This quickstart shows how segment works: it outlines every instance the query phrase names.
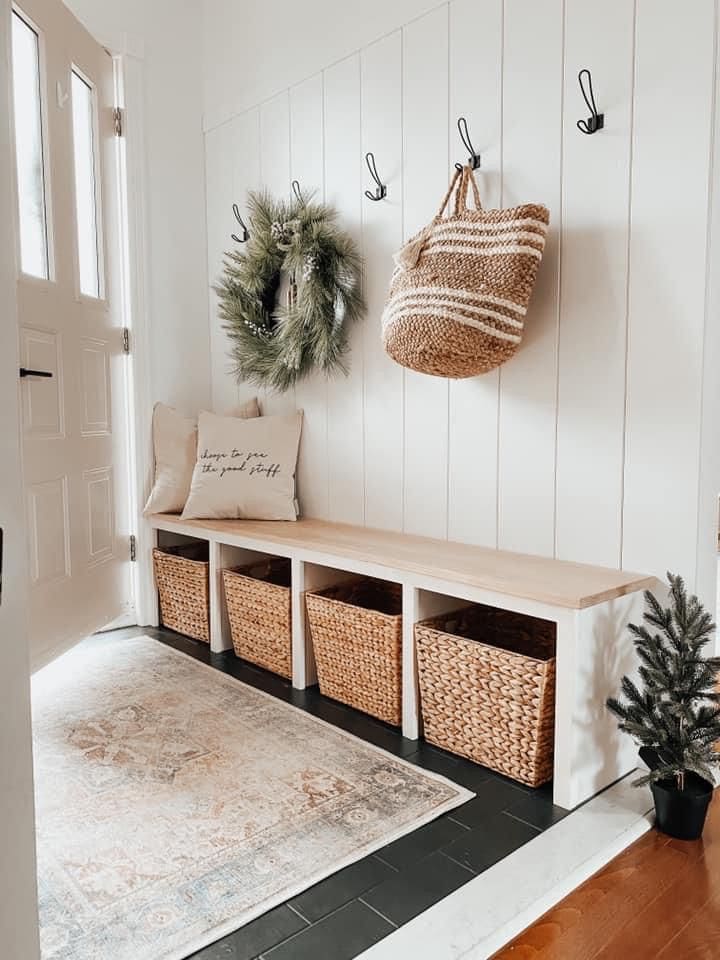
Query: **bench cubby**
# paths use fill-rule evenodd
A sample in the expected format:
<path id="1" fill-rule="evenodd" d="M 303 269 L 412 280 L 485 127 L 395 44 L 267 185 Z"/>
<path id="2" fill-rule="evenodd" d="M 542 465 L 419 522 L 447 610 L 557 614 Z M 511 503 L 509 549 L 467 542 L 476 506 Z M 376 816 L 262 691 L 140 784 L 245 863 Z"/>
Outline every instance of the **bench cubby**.
<path id="1" fill-rule="evenodd" d="M 164 627 L 204 643 L 210 643 L 209 614 L 209 545 L 207 541 L 168 532 L 158 539 L 157 547 L 153 551 L 153 573 L 159 601 L 159 619 Z"/>
<path id="2" fill-rule="evenodd" d="M 234 651 L 237 656 L 287 679 L 292 679 L 291 561 L 287 557 L 262 557 L 230 567 L 224 567 L 221 572 L 223 582 L 224 604 Z"/>
<path id="3" fill-rule="evenodd" d="M 306 592 L 305 602 L 308 631 L 316 663 L 321 693 L 394 726 L 402 725 L 402 585 L 387 580 L 346 574 L 344 579 L 332 585 Z"/>
<path id="4" fill-rule="evenodd" d="M 553 622 L 481 604 L 464 604 L 414 624 L 418 664 L 421 714 L 424 736 L 429 742 L 535 788 L 553 777 L 556 626 Z"/>

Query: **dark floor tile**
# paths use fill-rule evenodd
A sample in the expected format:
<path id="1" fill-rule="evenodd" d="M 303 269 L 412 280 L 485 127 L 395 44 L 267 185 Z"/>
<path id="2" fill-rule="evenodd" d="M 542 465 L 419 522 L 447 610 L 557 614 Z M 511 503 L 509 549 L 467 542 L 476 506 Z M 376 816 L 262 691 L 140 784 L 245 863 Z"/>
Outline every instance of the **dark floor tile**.
<path id="1" fill-rule="evenodd" d="M 251 922 L 237 931 L 193 955 L 189 960 L 253 960 L 263 951 L 272 948 L 308 926 L 306 922 L 287 906 L 282 905 Z"/>
<path id="2" fill-rule="evenodd" d="M 346 706 L 334 700 L 320 696 L 316 698 L 309 699 L 304 709 L 313 715 L 330 723 L 338 725 L 343 725 L 343 728 L 349 727 L 352 723 L 352 711 Z"/>
<path id="3" fill-rule="evenodd" d="M 498 813 L 476 828 L 465 832 L 443 849 L 445 855 L 476 873 L 480 873 L 540 834 L 539 830 L 505 813 Z"/>
<path id="4" fill-rule="evenodd" d="M 536 795 L 528 794 L 505 809 L 507 813 L 541 830 L 545 830 L 565 817 L 570 812 L 552 803 L 552 799 L 540 794 Z"/>
<path id="5" fill-rule="evenodd" d="M 298 708 L 310 712 L 312 708 L 320 699 L 320 695 L 316 687 L 310 687 L 303 690 L 292 689 L 291 700 L 292 704 Z"/>
<path id="6" fill-rule="evenodd" d="M 434 853 L 418 863 L 414 864 L 363 895 L 362 900 L 371 906 L 394 923 L 400 925 L 410 920 L 472 879 L 473 875 L 469 870 L 439 853 Z"/>
<path id="7" fill-rule="evenodd" d="M 545 784 L 540 787 L 534 787 L 498 773 L 491 771 L 492 776 L 514 787 L 527 795 L 544 798 L 552 800 L 553 792 L 553 785 L 552 781 Z"/>
<path id="8" fill-rule="evenodd" d="M 158 628 L 146 628 L 144 632 L 148 636 L 152 637 L 205 663 L 212 663 L 211 654 L 209 645 L 169 630 L 163 627 Z"/>
<path id="9" fill-rule="evenodd" d="M 492 776 L 476 787 L 476 797 L 449 813 L 451 818 L 468 827 L 473 828 L 480 825 L 491 817 L 526 799 L 527 795 L 522 791 L 511 785 Z"/>
<path id="10" fill-rule="evenodd" d="M 429 745 L 421 741 L 416 752 L 406 758 L 411 762 L 423 768 L 442 775 L 454 782 L 474 791 L 479 785 L 484 782 L 493 774 L 486 768 Z"/>
<path id="11" fill-rule="evenodd" d="M 116 628 L 100 631 L 94 636 L 116 640 L 129 639 L 148 635 L 148 629 L 137 626 L 130 627 Z"/>
<path id="12" fill-rule="evenodd" d="M 288 680 L 275 674 L 241 660 L 231 653 L 230 657 L 222 664 L 221 669 L 250 686 L 268 693 L 277 698 L 288 701 L 291 699 L 291 685 Z"/>
<path id="13" fill-rule="evenodd" d="M 262 960 L 350 960 L 393 931 L 393 925 L 358 900 L 354 900 L 339 910 L 276 947 L 262 954 Z"/>
<path id="14" fill-rule="evenodd" d="M 465 832 L 467 828 L 445 815 L 417 829 L 396 841 L 382 848 L 377 854 L 382 860 L 399 870 L 403 869 L 423 859 L 432 853 L 444 847 L 461 834 Z"/>
<path id="15" fill-rule="evenodd" d="M 397 756 L 405 758 L 417 751 L 417 742 L 404 738 L 399 728 L 392 727 L 374 718 L 367 716 L 356 711 L 352 711 L 351 719 L 345 730 L 366 741 Z"/>
<path id="16" fill-rule="evenodd" d="M 291 900 L 289 904 L 309 921 L 314 923 L 383 881 L 394 874 L 395 869 L 373 856 L 369 856 L 343 869 Z"/>
<path id="17" fill-rule="evenodd" d="M 299 698 L 293 695 L 292 702 L 313 715 L 397 756 L 405 757 L 417 750 L 417 742 L 404 738 L 400 730 L 337 701 L 320 696 L 316 697 Z"/>

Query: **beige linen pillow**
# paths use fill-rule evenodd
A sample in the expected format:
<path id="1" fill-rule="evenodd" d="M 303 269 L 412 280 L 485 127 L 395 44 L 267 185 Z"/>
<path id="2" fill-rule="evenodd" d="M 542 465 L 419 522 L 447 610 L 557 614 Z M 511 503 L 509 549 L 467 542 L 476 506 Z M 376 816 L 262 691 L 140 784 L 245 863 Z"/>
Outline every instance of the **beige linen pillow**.
<path id="1" fill-rule="evenodd" d="M 197 458 L 197 418 L 185 418 L 176 409 L 158 402 L 153 409 L 153 439 L 155 463 L 155 475 L 153 487 L 144 510 L 144 514 L 182 512 L 189 493 L 193 472 Z M 261 416 L 256 397 L 232 411 L 232 416 L 240 418 L 253 418 Z"/>
<path id="2" fill-rule="evenodd" d="M 302 413 L 242 420 L 201 412 L 198 425 L 198 456 L 187 501 L 182 515 L 183 519 L 241 519 L 296 520 L 298 511 L 295 496 L 295 474 L 302 423 Z"/>
<path id="3" fill-rule="evenodd" d="M 248 419 L 260 417 L 261 413 L 257 397 L 253 397 L 236 408 L 229 410 L 226 415 L 244 419 Z"/>

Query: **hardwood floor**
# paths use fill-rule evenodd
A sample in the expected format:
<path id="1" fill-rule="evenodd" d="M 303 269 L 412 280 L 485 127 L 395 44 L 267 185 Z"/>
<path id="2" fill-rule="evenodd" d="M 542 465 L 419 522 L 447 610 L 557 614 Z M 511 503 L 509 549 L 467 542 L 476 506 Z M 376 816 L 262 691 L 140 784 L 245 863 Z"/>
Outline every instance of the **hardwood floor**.
<path id="1" fill-rule="evenodd" d="M 703 840 L 692 842 L 674 840 L 654 830 L 649 832 L 547 913 L 495 956 L 493 960 L 693 960 L 716 960 L 720 955 L 720 794 L 716 790 L 710 810 Z"/>

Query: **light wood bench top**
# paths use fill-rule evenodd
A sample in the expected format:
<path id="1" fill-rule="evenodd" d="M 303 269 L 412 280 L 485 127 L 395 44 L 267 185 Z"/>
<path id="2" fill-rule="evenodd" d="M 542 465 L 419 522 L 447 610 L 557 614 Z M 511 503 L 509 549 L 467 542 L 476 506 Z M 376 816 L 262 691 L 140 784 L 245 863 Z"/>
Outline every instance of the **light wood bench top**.
<path id="1" fill-rule="evenodd" d="M 287 522 L 236 520 L 182 520 L 176 515 L 154 515 L 149 519 L 153 527 L 222 542 L 224 536 L 265 542 L 269 545 L 290 550 L 305 550 L 329 556 L 363 561 L 391 569 L 414 573 L 565 608 L 580 609 L 656 585 L 656 577 L 602 567 L 515 553 L 477 546 L 312 519 Z"/>

